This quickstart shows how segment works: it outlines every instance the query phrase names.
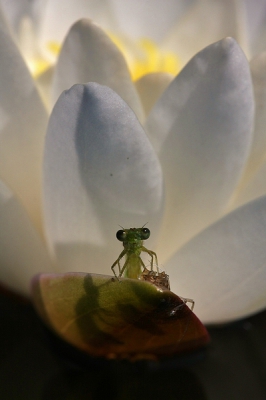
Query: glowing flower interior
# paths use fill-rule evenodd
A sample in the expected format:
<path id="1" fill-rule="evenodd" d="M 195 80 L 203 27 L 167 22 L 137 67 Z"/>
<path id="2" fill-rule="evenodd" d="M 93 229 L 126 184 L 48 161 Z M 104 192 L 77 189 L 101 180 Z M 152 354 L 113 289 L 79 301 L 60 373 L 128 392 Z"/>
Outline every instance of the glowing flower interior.
<path id="1" fill-rule="evenodd" d="M 133 81 L 137 80 L 143 76 L 150 73 L 161 72 L 169 73 L 175 76 L 180 70 L 180 62 L 175 52 L 163 51 L 153 40 L 146 38 L 139 39 L 135 42 L 123 39 L 116 35 L 110 34 L 110 37 L 122 53 L 126 59 L 131 75 Z M 36 78 L 46 71 L 50 67 L 55 64 L 61 48 L 60 43 L 55 41 L 48 41 L 45 45 L 45 52 L 40 52 L 40 49 L 34 49 L 33 40 L 34 34 L 30 19 L 24 18 L 21 24 L 19 41 L 25 57 L 25 60 L 34 78 Z"/>
<path id="2" fill-rule="evenodd" d="M 119 224 L 128 227 L 142 226 L 148 221 L 152 234 L 148 247 L 157 253 L 160 265 L 170 276 L 172 290 L 179 295 L 195 299 L 197 316 L 205 322 L 224 322 L 245 316 L 265 308 L 266 256 L 266 198 L 255 199 L 260 194 L 265 194 L 265 91 L 265 57 L 261 56 L 250 66 L 242 50 L 234 39 L 228 38 L 209 45 L 197 53 L 174 79 L 163 73 L 145 75 L 134 84 L 123 55 L 105 32 L 89 20 L 80 20 L 72 26 L 64 40 L 56 63 L 45 84 L 52 94 L 51 108 L 55 104 L 49 118 L 35 84 L 4 24 L 0 24 L 1 80 L 0 102 L 1 106 L 0 169 L 3 182 L 0 186 L 0 226 L 1 280 L 15 289 L 28 293 L 30 277 L 39 272 L 85 272 L 110 274 L 110 267 L 121 250 L 113 237 Z M 25 38 L 24 55 L 36 54 L 36 46 Z M 210 15 L 204 11 L 198 27 L 206 33 L 204 21 Z M 223 36 L 225 24 L 216 25 L 219 38 Z M 55 26 L 59 21 L 59 12 L 49 15 L 49 27 L 53 14 Z M 263 166 L 257 179 L 251 180 L 251 173 Z M 157 56 L 153 46 L 149 43 L 144 50 Z M 144 93 L 153 101 L 148 113 Z M 223 15 L 227 18 L 232 14 L 229 5 Z M 45 45 L 55 42 L 46 36 Z M 235 2 L 218 2 L 222 7 Z M 57 7 L 59 2 L 51 2 L 49 7 Z M 36 81 L 39 86 L 44 73 Z M 195 39 L 189 45 L 194 49 Z M 257 106 L 254 114 L 254 97 Z"/>
<path id="3" fill-rule="evenodd" d="M 150 73 L 163 72 L 175 75 L 180 71 L 180 62 L 176 54 L 168 51 L 164 51 L 153 41 L 147 38 L 143 38 L 133 43 L 128 43 L 128 47 L 118 36 L 110 35 L 111 38 L 124 55 L 130 70 L 133 82 L 137 80 L 143 76 Z"/>

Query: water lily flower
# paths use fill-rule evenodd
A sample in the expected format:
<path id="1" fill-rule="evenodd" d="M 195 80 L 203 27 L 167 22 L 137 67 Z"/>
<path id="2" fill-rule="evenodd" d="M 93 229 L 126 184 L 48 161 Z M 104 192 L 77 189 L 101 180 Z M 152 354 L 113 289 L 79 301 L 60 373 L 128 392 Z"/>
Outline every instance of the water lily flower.
<path id="1" fill-rule="evenodd" d="M 153 77 L 143 78 L 136 89 L 122 54 L 111 40 L 98 26 L 87 20 L 77 21 L 70 30 L 63 44 L 53 75 L 52 91 L 54 107 L 48 122 L 48 112 L 2 17 L 0 21 L 0 50 L 4 56 L 0 58 L 1 82 L 0 102 L 1 106 L 0 209 L 0 249 L 1 259 L 0 280 L 15 290 L 28 294 L 30 278 L 38 272 L 58 272 L 79 271 L 108 274 L 121 249 L 114 237 L 118 226 L 139 227 L 148 222 L 152 234 L 148 246 L 157 252 L 160 265 L 170 276 L 172 290 L 178 294 L 193 298 L 196 302 L 196 313 L 205 322 L 225 322 L 257 312 L 265 307 L 266 241 L 266 197 L 257 198 L 256 171 L 264 164 L 265 144 L 263 125 L 265 101 L 265 57 L 259 56 L 250 66 L 242 50 L 234 39 L 227 38 L 210 45 L 196 54 L 173 81 L 164 73 Z M 152 101 L 144 96 L 152 87 L 156 93 Z M 254 93 L 257 106 L 254 117 Z"/>
<path id="2" fill-rule="evenodd" d="M 21 51 L 34 71 L 45 69 L 55 59 L 59 49 L 71 25 L 81 18 L 90 18 L 104 28 L 122 47 L 133 69 L 137 59 L 139 70 L 145 53 L 149 55 L 149 59 L 153 58 L 154 68 L 158 54 L 158 47 L 167 58 L 159 57 L 161 61 L 169 63 L 166 68 L 172 70 L 173 54 L 177 56 L 182 68 L 196 53 L 206 46 L 227 36 L 231 36 L 235 38 L 249 58 L 264 49 L 266 5 L 264 1 L 258 0 L 248 0 L 244 1 L 232 0 L 189 0 L 167 0 L 163 3 L 157 0 L 149 0 L 144 2 L 140 0 L 86 0 L 57 0 L 36 0 L 29 2 L 25 0 L 1 0 L 3 10 L 16 36 Z M 163 67 L 162 63 L 157 65 L 160 71 Z M 150 66 L 146 65 L 146 73 Z"/>

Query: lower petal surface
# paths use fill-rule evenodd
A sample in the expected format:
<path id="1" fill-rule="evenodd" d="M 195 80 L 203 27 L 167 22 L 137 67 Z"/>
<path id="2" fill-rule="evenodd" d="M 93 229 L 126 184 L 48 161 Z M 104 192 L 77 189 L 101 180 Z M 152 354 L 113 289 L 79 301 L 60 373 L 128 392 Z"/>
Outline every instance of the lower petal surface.
<path id="1" fill-rule="evenodd" d="M 263 197 L 232 212 L 219 221 L 208 228 L 193 239 L 172 257 L 166 266 L 171 279 L 171 289 L 179 295 L 191 297 L 195 300 L 195 311 L 198 317 L 205 323 L 220 323 L 243 317 L 262 310 L 266 305 L 266 197 Z"/>
<path id="2" fill-rule="evenodd" d="M 35 306 L 40 315 L 61 337 L 80 349 L 95 357 L 120 358 L 138 360 L 147 358 L 155 360 L 159 358 L 173 357 L 177 354 L 195 350 L 207 344 L 209 340 L 207 331 L 198 319 L 179 297 L 167 290 L 163 291 L 149 283 L 134 279 L 122 279 L 118 281 L 109 276 L 93 274 L 75 273 L 65 274 L 41 274 L 32 281 L 32 293 Z"/>
<path id="3" fill-rule="evenodd" d="M 0 252 L 1 256 L 0 275 L 0 281 L 12 289 L 29 295 L 30 283 L 31 278 L 38 272 L 50 272 L 54 271 L 48 252 L 40 238 L 32 225 L 26 212 L 16 197 L 8 187 L 4 183 L 0 181 Z"/>

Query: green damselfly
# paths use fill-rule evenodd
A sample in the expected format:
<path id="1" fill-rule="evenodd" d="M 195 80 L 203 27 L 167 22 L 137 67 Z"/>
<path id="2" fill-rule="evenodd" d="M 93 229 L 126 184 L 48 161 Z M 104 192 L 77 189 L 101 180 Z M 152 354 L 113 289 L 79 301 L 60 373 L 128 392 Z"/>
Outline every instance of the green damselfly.
<path id="1" fill-rule="evenodd" d="M 150 229 L 143 227 L 141 228 L 136 228 L 124 229 L 117 231 L 116 236 L 119 241 L 123 242 L 124 249 L 121 253 L 118 258 L 113 264 L 111 268 L 115 276 L 118 278 L 122 277 L 122 276 L 133 279 L 139 279 L 143 271 L 147 270 L 141 257 L 141 253 L 144 252 L 148 254 L 151 257 L 150 268 L 153 272 L 154 262 L 155 259 L 155 263 L 157 272 L 159 273 L 157 256 L 155 252 L 150 250 L 143 246 L 143 241 L 150 237 Z M 125 261 L 122 267 L 120 262 L 123 257 L 125 257 Z M 118 275 L 115 271 L 116 266 L 118 266 Z"/>

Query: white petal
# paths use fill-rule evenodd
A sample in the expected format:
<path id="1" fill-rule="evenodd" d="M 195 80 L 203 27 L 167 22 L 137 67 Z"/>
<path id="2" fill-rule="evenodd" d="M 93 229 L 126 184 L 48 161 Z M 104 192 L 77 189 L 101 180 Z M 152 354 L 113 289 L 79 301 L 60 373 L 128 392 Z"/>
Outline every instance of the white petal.
<path id="1" fill-rule="evenodd" d="M 266 124 L 266 52 L 259 55 L 252 60 L 250 64 L 254 90 L 255 100 L 255 109 L 254 132 L 253 141 L 252 145 L 251 152 L 246 170 L 245 178 L 244 179 L 248 180 L 259 168 L 262 164 L 265 159 L 266 155 L 266 132 L 265 128 Z"/>
<path id="2" fill-rule="evenodd" d="M 13 35 L 12 27 L 9 20 L 9 16 L 6 15 L 8 14 L 6 11 L 6 6 L 5 6 L 2 4 L 3 0 L 2 1 L 0 0 L 0 24 L 1 30 L 2 30 L 8 35 Z"/>
<path id="3" fill-rule="evenodd" d="M 62 91 L 69 88 L 74 84 L 78 83 L 95 82 L 108 86 L 117 92 L 128 104 L 133 109 L 140 119 L 144 117 L 141 103 L 136 90 L 131 80 L 130 74 L 123 56 L 116 46 L 100 27 L 88 20 L 79 20 L 71 29 L 64 43 L 59 58 L 54 77 L 54 91 L 53 100 L 56 101 Z"/>
<path id="4" fill-rule="evenodd" d="M 250 63 L 255 97 L 255 108 L 254 131 L 252 145 L 249 158 L 243 175 L 230 205 L 232 209 L 248 201 L 250 201 L 262 195 L 266 194 L 265 163 L 266 153 L 266 132 L 265 128 L 266 124 L 266 52 L 263 52 L 254 58 Z"/>
<path id="5" fill-rule="evenodd" d="M 48 0 L 46 6 L 41 35 L 41 43 L 44 48 L 49 41 L 56 41 L 61 42 L 70 26 L 79 19 L 84 18 L 90 18 L 106 30 L 112 33 L 119 32 L 134 39 L 142 37 L 150 37 L 155 40 L 161 39 L 166 34 L 169 29 L 177 20 L 190 3 L 188 0 L 165 0 L 162 4 L 161 0 L 153 0 L 147 1 L 137 0 L 100 0 L 67 0 L 67 4 L 65 0 Z"/>
<path id="6" fill-rule="evenodd" d="M 173 79 L 172 75 L 168 73 L 151 73 L 144 76 L 134 83 L 137 89 L 142 102 L 145 113 L 145 115 L 148 115 L 154 105 L 159 98 L 170 83 Z"/>
<path id="7" fill-rule="evenodd" d="M 240 206 L 261 196 L 266 195 L 266 162 L 263 165 L 247 184 L 242 186 L 241 188 L 239 187 L 234 196 L 230 205 L 230 209 L 232 210 Z"/>
<path id="8" fill-rule="evenodd" d="M 250 150 L 254 106 L 251 79 L 248 63 L 242 51 L 233 39 L 227 38 L 208 47 L 194 57 L 191 61 L 170 85 L 156 104 L 147 121 L 147 127 L 155 147 L 158 151 L 166 182 L 166 202 L 167 208 L 160 246 L 161 251 L 170 253 L 222 214 L 231 195 L 243 171 Z M 171 228 L 171 236 L 167 235 Z"/>
<path id="9" fill-rule="evenodd" d="M 156 232 L 161 215 L 163 196 L 161 169 L 158 160 L 150 143 L 135 115 L 127 105 L 115 92 L 108 88 L 95 83 L 76 85 L 61 95 L 52 113 L 47 133 L 44 166 L 44 195 L 47 232 L 53 251 L 61 264 L 62 270 L 101 272 L 108 273 L 121 248 L 114 237 L 119 225 L 126 227 L 138 227 L 148 222 L 152 232 Z"/>
<path id="10" fill-rule="evenodd" d="M 266 307 L 266 197 L 263 197 L 236 210 L 205 230 L 193 239 L 171 258 L 167 265 L 167 271 L 170 275 L 171 283 L 171 289 L 177 294 L 194 299 L 196 303 L 195 312 L 200 319 L 207 323 L 216 323 L 225 322 L 246 316 L 261 310 Z"/>
<path id="11" fill-rule="evenodd" d="M 183 64 L 186 64 L 192 56 L 208 45 L 225 37 L 231 36 L 238 41 L 244 51 L 249 52 L 247 36 L 246 18 L 244 2 L 236 0 L 203 0 L 194 2 L 194 4 L 170 32 L 169 36 L 165 39 L 164 47 L 176 52 Z"/>
<path id="12" fill-rule="evenodd" d="M 47 0 L 44 10 L 39 35 L 39 44 L 43 51 L 47 53 L 47 49 L 50 43 L 62 43 L 71 25 L 81 18 L 91 18 L 97 23 L 112 32 L 117 23 L 113 13 L 112 7 L 109 0 L 67 0 L 67 2 L 64 0 Z"/>
<path id="13" fill-rule="evenodd" d="M 119 30 L 133 39 L 137 39 L 145 37 L 151 38 L 152 40 L 159 41 L 167 34 L 169 30 L 179 19 L 191 2 L 187 0 L 163 0 L 165 1 L 157 0 L 112 0 L 112 4 L 114 9 L 117 20 L 117 26 Z"/>
<path id="14" fill-rule="evenodd" d="M 266 26 L 265 21 L 266 23 L 266 4 L 265 0 L 245 0 L 246 14 L 247 23 L 248 29 L 248 38 L 250 43 L 250 47 L 251 55 L 255 55 L 261 52 L 261 51 L 265 51 Z"/>
<path id="15" fill-rule="evenodd" d="M 42 272 L 53 272 L 53 268 L 47 251 L 43 243 L 31 223 L 26 212 L 18 200 L 11 191 L 4 183 L 0 181 L 0 252 L 1 256 L 0 275 L 0 281 L 17 291 L 21 292 L 29 295 L 30 283 L 31 278 L 36 274 Z"/>
<path id="16" fill-rule="evenodd" d="M 40 227 L 41 223 L 40 187 L 42 154 L 43 152 L 43 143 L 47 120 L 47 115 L 33 81 L 15 45 L 12 40 L 5 31 L 0 28 L 0 122 L 0 176 L 20 198 L 23 204 L 36 226 Z"/>
<path id="17" fill-rule="evenodd" d="M 7 20 L 13 31 L 17 33 L 19 29 L 19 25 L 24 16 L 29 16 L 31 13 L 31 5 L 29 1 L 27 0 L 1 0 L 0 4 L 4 14 Z"/>
<path id="18" fill-rule="evenodd" d="M 47 110 L 51 110 L 52 109 L 51 98 L 51 92 L 53 77 L 54 72 L 54 68 L 55 67 L 51 66 L 41 74 L 36 77 L 35 82 L 38 88 L 38 89 L 43 101 L 46 106 Z"/>

